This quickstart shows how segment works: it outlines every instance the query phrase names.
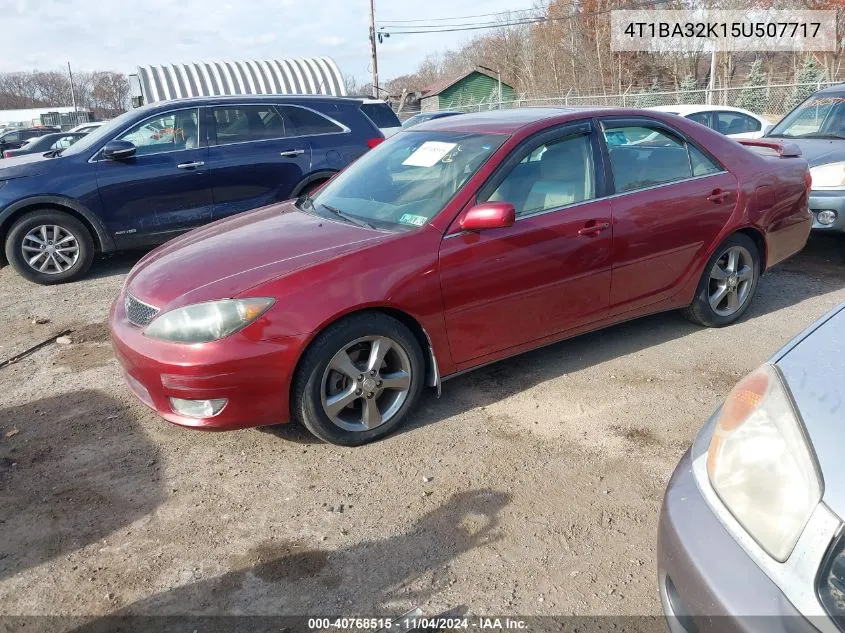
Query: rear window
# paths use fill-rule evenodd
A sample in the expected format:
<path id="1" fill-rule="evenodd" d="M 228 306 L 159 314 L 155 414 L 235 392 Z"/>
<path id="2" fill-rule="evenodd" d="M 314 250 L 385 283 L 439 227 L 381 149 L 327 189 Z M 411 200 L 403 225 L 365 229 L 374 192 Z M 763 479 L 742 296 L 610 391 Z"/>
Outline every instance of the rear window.
<path id="1" fill-rule="evenodd" d="M 401 127 L 401 124 L 397 116 L 387 103 L 363 103 L 360 108 L 366 116 L 379 128 Z"/>

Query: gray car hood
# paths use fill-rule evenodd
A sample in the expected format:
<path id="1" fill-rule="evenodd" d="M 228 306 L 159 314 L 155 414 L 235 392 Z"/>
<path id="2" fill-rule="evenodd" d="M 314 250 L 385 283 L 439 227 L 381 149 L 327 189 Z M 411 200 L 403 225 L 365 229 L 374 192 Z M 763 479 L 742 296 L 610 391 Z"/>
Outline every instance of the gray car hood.
<path id="1" fill-rule="evenodd" d="M 824 164 L 841 161 L 845 161 L 845 139 L 811 139 L 771 137 L 777 140 L 788 141 L 795 144 L 801 149 L 803 158 L 813 167 Z"/>
<path id="2" fill-rule="evenodd" d="M 842 438 L 845 427 L 845 303 L 796 338 L 773 359 L 787 381 L 817 456 L 824 483 L 823 501 L 840 517 L 845 518 L 845 443 Z"/>

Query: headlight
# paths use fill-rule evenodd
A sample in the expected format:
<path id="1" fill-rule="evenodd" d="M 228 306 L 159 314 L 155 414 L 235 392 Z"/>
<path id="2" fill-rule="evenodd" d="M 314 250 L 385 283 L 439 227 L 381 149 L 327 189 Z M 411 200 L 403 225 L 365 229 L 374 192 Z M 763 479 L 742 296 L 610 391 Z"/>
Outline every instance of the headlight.
<path id="1" fill-rule="evenodd" d="M 765 365 L 741 381 L 729 395 L 719 415 L 708 451 L 707 470 L 712 486 L 729 511 L 762 548 L 778 561 L 786 561 L 822 495 L 822 484 L 814 455 L 804 434 L 803 426 L 795 411 L 791 398 L 776 367 Z"/>
<path id="2" fill-rule="evenodd" d="M 227 336 L 249 325 L 274 304 L 274 298 L 251 298 L 249 299 L 229 299 L 192 305 L 170 311 L 155 318 L 144 330 L 145 335 L 154 338 L 176 342 L 189 343 L 199 343 L 213 341 Z"/>
<path id="3" fill-rule="evenodd" d="M 811 168 L 810 172 L 812 177 L 812 189 L 836 189 L 845 188 L 845 162 L 838 162 L 818 166 Z"/>

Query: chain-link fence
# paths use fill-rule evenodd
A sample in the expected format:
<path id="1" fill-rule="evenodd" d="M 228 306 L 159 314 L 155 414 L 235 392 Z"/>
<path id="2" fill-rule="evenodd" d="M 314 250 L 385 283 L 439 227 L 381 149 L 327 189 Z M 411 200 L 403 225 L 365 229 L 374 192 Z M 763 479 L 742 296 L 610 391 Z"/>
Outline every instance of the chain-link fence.
<path id="1" fill-rule="evenodd" d="M 470 112 L 486 110 L 536 106 L 571 107 L 599 106 L 614 107 L 633 107 L 637 108 L 666 105 L 692 104 L 710 104 L 744 108 L 776 121 L 804 99 L 818 90 L 834 82 L 816 82 L 811 84 L 803 83 L 770 84 L 759 86 L 735 86 L 715 89 L 711 91 L 704 89 L 681 91 L 628 91 L 616 94 L 579 94 L 572 90 L 567 94 L 559 97 L 522 97 L 511 101 L 483 100 L 476 103 L 457 104 L 454 109 Z"/>

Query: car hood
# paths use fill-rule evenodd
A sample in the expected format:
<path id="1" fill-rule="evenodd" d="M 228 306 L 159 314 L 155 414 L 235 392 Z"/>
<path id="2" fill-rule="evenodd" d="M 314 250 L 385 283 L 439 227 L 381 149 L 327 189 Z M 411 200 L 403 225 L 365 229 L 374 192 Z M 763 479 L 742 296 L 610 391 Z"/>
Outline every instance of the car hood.
<path id="1" fill-rule="evenodd" d="M 54 159 L 44 157 L 42 153 L 35 153 L 11 157 L 0 160 L 0 180 L 4 180 L 26 176 L 35 175 L 44 171 L 45 164 Z"/>
<path id="2" fill-rule="evenodd" d="M 785 141 L 796 144 L 802 150 L 802 156 L 808 163 L 812 167 L 829 163 L 841 161 L 845 161 L 845 140 L 829 139 L 810 139 L 792 138 L 772 137 L 774 140 Z"/>
<path id="3" fill-rule="evenodd" d="M 238 296 L 256 285 L 285 275 L 312 264 L 322 262 L 374 244 L 389 238 L 392 234 L 368 229 L 302 212 L 289 202 L 246 213 L 196 229 L 163 245 L 142 258 L 128 276 L 125 287 L 129 293 L 142 301 L 163 310 L 199 302 Z"/>
<path id="4" fill-rule="evenodd" d="M 776 363 L 786 380 L 805 425 L 809 438 L 817 456 L 824 483 L 824 502 L 840 517 L 845 518 L 845 447 L 842 441 L 842 426 L 845 419 L 845 303 L 788 345 Z"/>

